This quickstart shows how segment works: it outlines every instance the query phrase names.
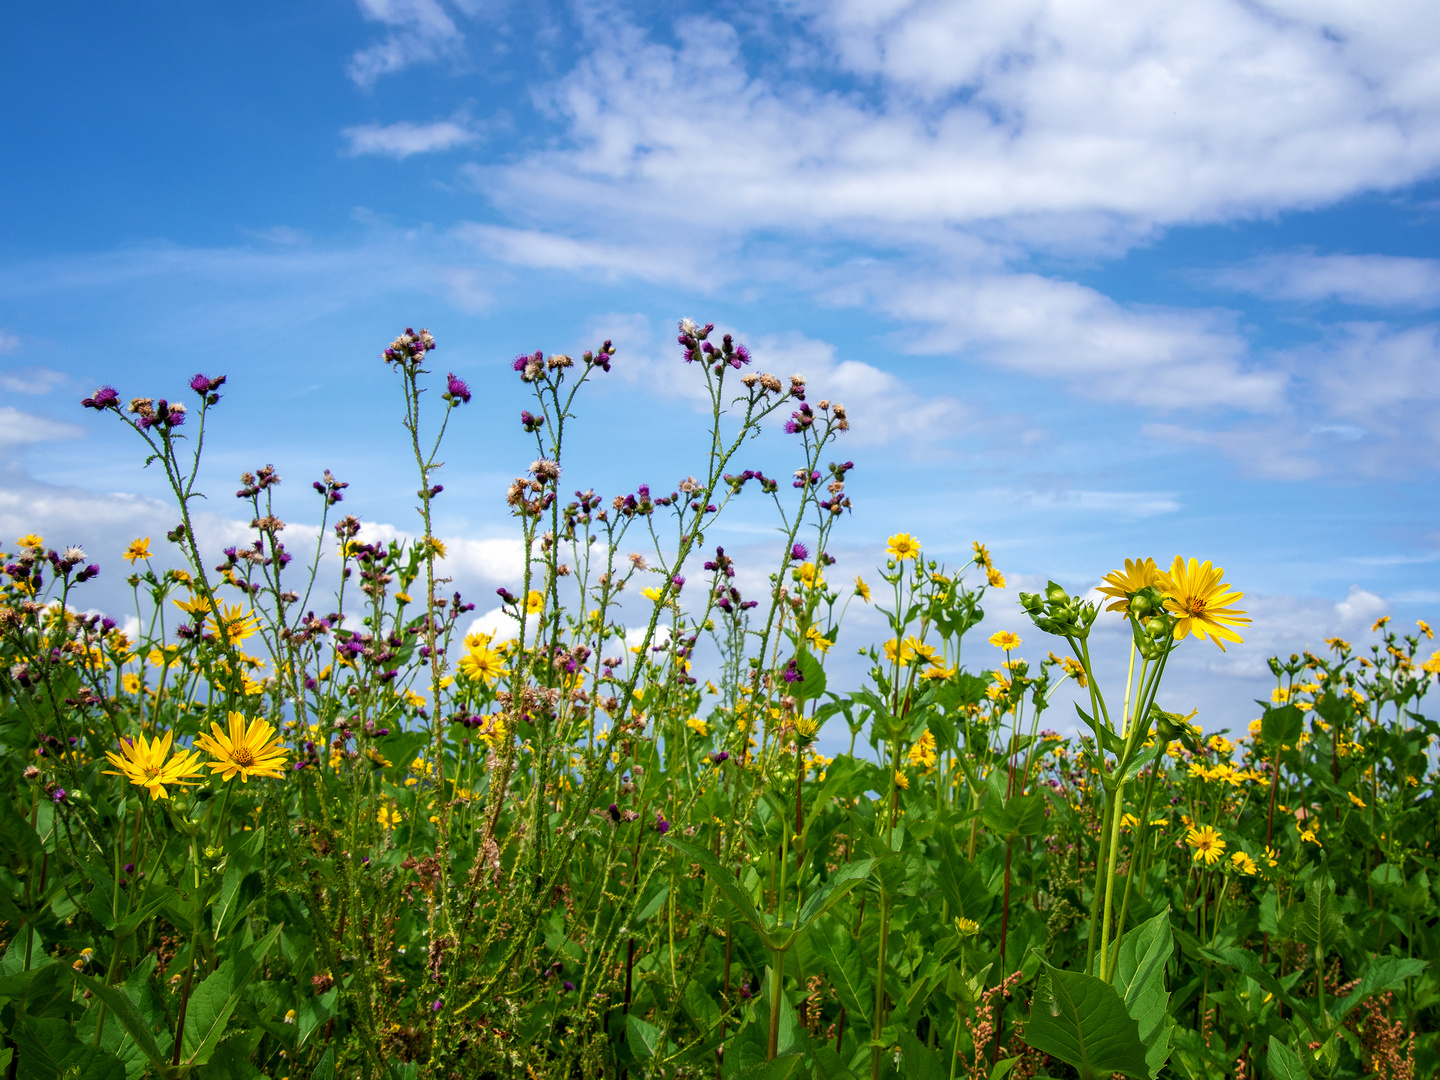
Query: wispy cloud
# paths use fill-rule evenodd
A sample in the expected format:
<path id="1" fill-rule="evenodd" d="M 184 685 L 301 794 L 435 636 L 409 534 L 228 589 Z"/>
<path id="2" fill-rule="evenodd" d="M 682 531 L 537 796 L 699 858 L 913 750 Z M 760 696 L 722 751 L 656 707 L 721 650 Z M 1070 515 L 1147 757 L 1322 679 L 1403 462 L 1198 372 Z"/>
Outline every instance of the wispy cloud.
<path id="1" fill-rule="evenodd" d="M 1369 307 L 1425 309 L 1440 307 L 1440 260 L 1380 255 L 1319 255 L 1307 252 L 1264 256 L 1213 274 L 1215 284 L 1272 299 L 1315 302 L 1330 301 Z"/>
<path id="2" fill-rule="evenodd" d="M 384 39 L 356 52 L 347 64 L 347 73 L 354 82 L 368 88 L 384 75 L 395 73 L 415 63 L 433 62 L 455 55 L 463 41 L 463 34 L 438 0 L 357 0 L 360 11 L 366 20 L 383 24 L 389 29 Z"/>
<path id="3" fill-rule="evenodd" d="M 76 425 L 24 412 L 9 406 L 0 406 L 0 446 L 13 447 L 42 442 L 71 440 L 84 437 L 84 429 Z"/>
<path id="4" fill-rule="evenodd" d="M 400 160 L 416 154 L 436 152 L 475 142 L 480 135 L 454 119 L 425 124 L 400 122 L 383 125 L 372 124 L 355 126 L 344 129 L 341 134 L 349 140 L 348 152 L 353 156 L 370 155 L 381 155 Z"/>

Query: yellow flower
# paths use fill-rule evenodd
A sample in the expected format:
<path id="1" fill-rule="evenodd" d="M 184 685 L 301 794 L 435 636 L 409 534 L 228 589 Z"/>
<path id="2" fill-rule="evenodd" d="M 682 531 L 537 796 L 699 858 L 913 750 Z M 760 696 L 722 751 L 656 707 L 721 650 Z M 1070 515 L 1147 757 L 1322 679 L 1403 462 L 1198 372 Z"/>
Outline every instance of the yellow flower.
<path id="1" fill-rule="evenodd" d="M 931 666 L 921 673 L 921 678 L 931 680 L 946 680 L 955 676 L 958 668 L 954 666 L 947 666 L 938 658 L 931 658 Z"/>
<path id="2" fill-rule="evenodd" d="M 468 649 L 458 663 L 459 671 L 472 680 L 479 681 L 489 685 L 509 672 L 503 667 L 501 655 L 496 651 L 489 648 L 486 644 Z"/>
<path id="3" fill-rule="evenodd" d="M 1121 823 L 1121 827 L 1128 830 L 1133 828 L 1139 825 L 1139 820 L 1132 814 L 1126 813 L 1122 816 Z"/>
<path id="4" fill-rule="evenodd" d="M 150 556 L 150 538 L 138 538 L 132 541 L 124 552 L 122 557 L 132 565 L 139 560 L 147 560 Z"/>
<path id="5" fill-rule="evenodd" d="M 1128 613 L 1130 597 L 1148 587 L 1163 587 L 1166 582 L 1164 574 L 1158 568 L 1153 558 L 1141 560 L 1126 559 L 1124 569 L 1113 571 L 1103 577 L 1104 583 L 1097 588 L 1099 592 L 1114 599 L 1105 610 Z"/>
<path id="6" fill-rule="evenodd" d="M 1423 620 L 1417 620 L 1417 625 L 1428 640 L 1434 640 L 1434 634 L 1432 628 Z"/>
<path id="7" fill-rule="evenodd" d="M 904 643 L 909 649 L 911 655 L 915 656 L 929 666 L 937 663 L 935 656 L 935 647 L 924 642 L 913 634 L 906 638 Z"/>
<path id="8" fill-rule="evenodd" d="M 993 646 L 1008 651 L 1018 648 L 1022 643 L 1018 635 L 1010 631 L 998 631 L 989 637 L 989 643 Z"/>
<path id="9" fill-rule="evenodd" d="M 1211 749 L 1222 755 L 1228 755 L 1232 753 L 1234 746 L 1229 740 L 1222 735 L 1216 734 L 1209 739 L 1208 744 Z"/>
<path id="10" fill-rule="evenodd" d="M 972 937 L 979 933 L 980 929 L 980 924 L 976 921 L 968 918 L 960 917 L 956 917 L 954 921 L 957 932 L 964 937 Z"/>
<path id="11" fill-rule="evenodd" d="M 657 586 L 646 586 L 641 589 L 642 596 L 654 602 L 658 602 L 662 598 L 663 590 Z"/>
<path id="12" fill-rule="evenodd" d="M 425 705 L 425 699 L 413 690 L 406 690 L 402 696 L 406 704 L 413 708 L 419 709 Z"/>
<path id="13" fill-rule="evenodd" d="M 18 546 L 22 548 L 43 549 L 44 545 L 43 537 L 37 534 L 27 534 L 18 538 L 16 542 Z"/>
<path id="14" fill-rule="evenodd" d="M 258 629 L 258 621 L 252 612 L 246 612 L 240 604 L 228 605 L 221 604 L 219 608 L 221 620 L 224 628 L 224 636 L 231 645 L 235 645 L 256 633 Z M 207 629 L 219 635 L 214 619 L 207 621 Z"/>
<path id="15" fill-rule="evenodd" d="M 806 636 L 807 640 L 816 651 L 823 655 L 828 653 L 831 647 L 832 643 L 830 639 L 820 632 L 819 627 L 812 626 L 807 631 Z"/>
<path id="16" fill-rule="evenodd" d="M 907 533 L 897 533 L 888 538 L 886 553 L 892 558 L 898 561 L 903 561 L 916 558 L 920 551 L 920 543 Z"/>
<path id="17" fill-rule="evenodd" d="M 1422 664 L 1422 670 L 1430 674 L 1440 674 L 1440 650 L 1437 650 L 1428 660 Z"/>
<path id="18" fill-rule="evenodd" d="M 1351 802 L 1357 807 L 1362 809 L 1366 808 L 1366 803 L 1352 791 L 1347 793 Z"/>
<path id="19" fill-rule="evenodd" d="M 1262 727 L 1262 720 L 1257 718 L 1248 725 L 1249 734 L 1255 738 L 1260 738 Z"/>
<path id="20" fill-rule="evenodd" d="M 137 695 L 141 692 L 142 686 L 139 675 L 135 673 L 127 673 L 121 676 L 121 687 L 127 693 L 133 695 Z"/>
<path id="21" fill-rule="evenodd" d="M 686 726 L 699 736 L 704 737 L 709 736 L 709 729 L 707 721 L 698 717 L 694 717 L 686 721 Z"/>
<path id="22" fill-rule="evenodd" d="M 538 614 L 542 612 L 544 608 L 544 595 L 538 590 L 531 590 L 527 593 L 526 604 L 526 610 L 527 614 Z"/>
<path id="23" fill-rule="evenodd" d="M 246 784 L 250 775 L 280 778 L 289 752 L 277 738 L 274 726 L 259 717 L 247 723 L 243 713 L 228 712 L 228 733 L 212 722 L 212 735 L 200 734 L 194 744 L 218 760 L 208 764 L 214 773 L 221 773 L 227 782 L 238 772 Z"/>
<path id="24" fill-rule="evenodd" d="M 927 729 L 910 749 L 907 756 L 910 764 L 930 768 L 935 765 L 937 758 L 937 745 L 934 735 Z"/>
<path id="25" fill-rule="evenodd" d="M 890 639 L 884 643 L 884 652 L 886 659 L 903 667 L 908 665 L 913 658 L 914 654 L 913 648 L 908 642 L 902 643 L 895 639 Z"/>
<path id="26" fill-rule="evenodd" d="M 399 605 L 403 606 L 404 605 L 413 602 L 412 597 L 404 591 L 395 593 L 395 599 Z"/>
<path id="27" fill-rule="evenodd" d="M 121 739 L 120 754 L 106 751 L 106 757 L 119 771 L 105 770 L 106 775 L 125 776 L 132 784 L 146 788 L 153 800 L 169 798 L 165 785 L 194 786 L 186 777 L 204 775 L 198 755 L 192 750 L 182 750 L 166 763 L 173 739 L 173 732 L 167 732 L 148 741 L 143 734 L 133 739 Z"/>
<path id="28" fill-rule="evenodd" d="M 1273 869 L 1278 866 L 1278 862 L 1279 852 L 1267 845 L 1264 850 L 1264 858 L 1269 868 Z"/>
<path id="29" fill-rule="evenodd" d="M 1258 865 L 1250 856 L 1242 851 L 1237 851 L 1230 856 L 1231 862 L 1235 870 L 1247 876 L 1253 876 L 1258 871 Z"/>
<path id="30" fill-rule="evenodd" d="M 1008 585 L 1002 572 L 992 566 L 987 568 L 986 576 L 989 585 L 999 589 L 1005 589 Z"/>
<path id="31" fill-rule="evenodd" d="M 1311 830 L 1302 828 L 1297 822 L 1297 828 L 1300 833 L 1300 840 L 1303 842 L 1313 843 L 1317 846 L 1322 846 L 1316 837 L 1315 833 Z"/>
<path id="32" fill-rule="evenodd" d="M 986 546 L 978 541 L 972 542 L 972 548 L 974 552 L 974 561 L 976 565 L 984 567 L 988 570 L 992 567 L 991 557 Z"/>
<path id="33" fill-rule="evenodd" d="M 798 568 L 797 572 L 801 581 L 809 587 L 816 588 L 823 585 L 823 576 L 816 565 L 812 562 L 804 562 Z"/>
<path id="34" fill-rule="evenodd" d="M 1243 597 L 1243 593 L 1231 591 L 1229 586 L 1221 582 L 1223 569 L 1213 567 L 1209 561 L 1201 563 L 1192 558 L 1187 562 L 1178 555 L 1161 588 L 1166 597 L 1166 609 L 1178 617 L 1174 632 L 1175 640 L 1182 640 L 1191 633 L 1202 639 L 1210 638 L 1224 652 L 1224 641 L 1242 642 L 1243 638 L 1231 627 L 1251 623 L 1245 612 L 1227 605 Z"/>
<path id="35" fill-rule="evenodd" d="M 1226 843 L 1212 826 L 1207 825 L 1198 829 L 1193 827 L 1187 832 L 1186 843 L 1194 849 L 1194 858 L 1196 862 L 1204 861 L 1207 866 L 1213 866 L 1226 850 Z"/>
<path id="36" fill-rule="evenodd" d="M 855 579 L 855 595 L 859 596 L 864 602 L 869 603 L 871 599 L 871 593 L 868 585 L 858 574 Z"/>
<path id="37" fill-rule="evenodd" d="M 377 822 L 383 827 L 387 829 L 393 828 L 401 823 L 402 819 L 397 808 L 381 806 L 377 815 Z"/>
<path id="38" fill-rule="evenodd" d="M 187 600 L 176 599 L 171 602 L 181 610 L 193 615 L 202 616 L 210 612 L 210 605 L 209 601 L 197 595 L 192 594 Z"/>
<path id="39" fill-rule="evenodd" d="M 909 790 L 910 784 L 909 779 L 902 771 L 896 770 L 894 774 L 895 785 L 899 788 Z"/>
<path id="40" fill-rule="evenodd" d="M 447 558 L 447 549 L 444 543 L 438 538 L 432 536 L 428 538 L 428 547 L 438 558 L 443 559 Z"/>
<path id="41" fill-rule="evenodd" d="M 1065 673 L 1076 680 L 1081 688 L 1087 687 L 1087 678 L 1083 665 L 1073 657 L 1060 657 L 1051 652 L 1048 657 L 1053 663 L 1058 664 Z"/>

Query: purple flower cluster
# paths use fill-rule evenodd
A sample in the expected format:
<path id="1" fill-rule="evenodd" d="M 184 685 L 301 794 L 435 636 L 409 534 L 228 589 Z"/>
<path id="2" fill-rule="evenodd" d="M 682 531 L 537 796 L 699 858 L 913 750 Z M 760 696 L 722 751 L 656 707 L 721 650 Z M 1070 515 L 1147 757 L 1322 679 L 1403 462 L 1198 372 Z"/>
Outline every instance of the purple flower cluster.
<path id="1" fill-rule="evenodd" d="M 617 496 L 612 502 L 612 508 L 626 517 L 643 516 L 648 516 L 652 514 L 656 505 L 656 501 L 652 497 L 649 485 L 641 484 L 635 493 L 621 497 Z"/>
<path id="2" fill-rule="evenodd" d="M 527 411 L 521 411 L 521 421 L 523 429 L 528 433 L 532 433 L 538 430 L 545 422 L 544 415 L 536 416 Z"/>
<path id="3" fill-rule="evenodd" d="M 101 411 L 108 409 L 118 409 L 119 397 L 118 393 L 112 386 L 104 385 L 96 390 L 93 395 L 82 400 L 82 407 L 91 408 Z"/>
<path id="4" fill-rule="evenodd" d="M 327 506 L 332 506 L 343 501 L 343 490 L 349 486 L 349 482 L 339 482 L 327 468 L 324 473 L 324 481 L 317 481 L 312 484 L 315 491 L 325 497 Z"/>
<path id="5" fill-rule="evenodd" d="M 388 365 L 401 364 L 417 368 L 427 353 L 436 347 L 436 343 L 430 332 L 423 328 L 417 332 L 408 326 L 404 332 L 393 341 L 390 346 L 383 351 L 382 357 Z"/>
<path id="6" fill-rule="evenodd" d="M 723 474 L 723 481 L 731 488 L 732 494 L 739 492 L 748 481 L 755 480 L 759 482 L 764 493 L 773 495 L 778 489 L 778 483 L 766 477 L 758 470 L 747 470 L 737 475 Z"/>
<path id="7" fill-rule="evenodd" d="M 786 433 L 793 434 L 803 431 L 813 426 L 816 418 L 808 403 L 802 403 L 799 409 L 793 412 L 784 427 Z"/>
<path id="8" fill-rule="evenodd" d="M 225 384 L 228 378 L 224 375 L 212 378 L 198 372 L 189 382 L 189 387 L 208 405 L 214 405 L 219 401 L 218 389 Z"/>
<path id="9" fill-rule="evenodd" d="M 447 373 L 447 390 L 441 397 L 452 404 L 468 404 L 472 398 L 472 393 L 467 383 L 453 373 Z"/>

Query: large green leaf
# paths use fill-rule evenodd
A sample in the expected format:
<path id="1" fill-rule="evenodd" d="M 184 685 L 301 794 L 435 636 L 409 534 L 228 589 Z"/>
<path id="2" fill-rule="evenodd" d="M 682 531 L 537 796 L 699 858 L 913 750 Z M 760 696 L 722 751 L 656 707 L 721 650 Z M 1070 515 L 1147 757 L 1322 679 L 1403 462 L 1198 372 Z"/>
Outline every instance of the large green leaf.
<path id="1" fill-rule="evenodd" d="M 99 1047 L 80 1043 L 71 1021 L 55 1018 L 30 1019 L 21 1017 L 16 1023 L 12 1036 L 18 1049 L 17 1080 L 54 1080 L 58 1077 L 78 1076 L 83 1080 L 125 1080 L 125 1067 L 115 1055 Z"/>
<path id="2" fill-rule="evenodd" d="M 790 684 L 789 691 L 799 702 L 819 698 L 825 691 L 827 682 L 825 672 L 815 657 L 808 652 L 801 652 L 795 659 L 802 678 L 799 682 Z"/>
<path id="3" fill-rule="evenodd" d="M 1136 1020 L 1127 1013 L 1125 1003 L 1114 987 L 1097 978 L 1080 972 L 1060 970 L 1046 963 L 1045 971 L 1034 998 L 1025 1036 L 1028 1044 L 1068 1063 L 1080 1072 L 1082 1080 L 1093 1080 L 1117 1072 L 1138 1080 L 1149 1080 L 1151 1075 L 1145 1047 Z"/>
<path id="4" fill-rule="evenodd" d="M 900 1032 L 899 1039 L 903 1076 L 908 1080 L 948 1080 L 949 1073 L 944 1066 L 939 1055 L 925 1046 L 909 1029 Z"/>
<path id="5" fill-rule="evenodd" d="M 807 898 L 797 917 L 795 929 L 801 931 L 822 914 L 828 911 L 846 895 L 861 884 L 869 875 L 875 864 L 875 859 L 861 859 L 849 862 L 841 867 Z"/>
<path id="6" fill-rule="evenodd" d="M 223 1037 L 230 1017 L 239 1002 L 241 993 L 257 972 L 265 956 L 280 934 L 280 926 L 275 926 L 263 939 L 241 950 L 209 976 L 193 991 L 187 1008 L 182 1041 L 182 1060 L 187 1064 L 200 1064 L 208 1061 Z"/>
<path id="7" fill-rule="evenodd" d="M 1304 901 L 1300 908 L 1296 928 L 1298 937 L 1306 943 L 1316 947 L 1322 954 L 1326 954 L 1334 948 L 1343 934 L 1343 927 L 1334 892 L 1334 882 L 1327 873 L 1321 873 L 1312 878 L 1306 886 Z"/>
<path id="8" fill-rule="evenodd" d="M 1292 703 L 1277 707 L 1266 707 L 1261 719 L 1261 738 L 1273 750 L 1285 745 L 1294 745 L 1303 731 L 1304 725 L 1304 713 Z"/>
<path id="9" fill-rule="evenodd" d="M 1120 942 L 1113 985 L 1124 1001 L 1127 1012 L 1137 1023 L 1140 1037 L 1146 1048 L 1150 1077 L 1156 1077 L 1169 1056 L 1170 1034 L 1174 1024 L 1167 1011 L 1169 995 L 1164 982 L 1165 970 L 1174 948 L 1170 922 L 1170 912 L 1168 905 L 1162 912 L 1124 934 Z"/>
<path id="10" fill-rule="evenodd" d="M 71 971 L 72 978 L 86 991 L 105 1004 L 114 1019 L 120 1023 L 149 1061 L 163 1069 L 169 1063 L 169 1054 L 156 1040 L 151 1023 L 141 1016 L 134 1003 L 122 988 L 108 987 L 99 981 L 76 971 Z M 174 1041 L 166 1037 L 166 1042 Z"/>
<path id="11" fill-rule="evenodd" d="M 1337 1002 L 1330 1012 L 1336 1022 L 1341 1020 L 1367 997 L 1397 988 L 1407 979 L 1424 973 L 1430 966 L 1428 961 L 1420 959 L 1409 959 L 1385 956 L 1374 959 L 1368 966 L 1354 990 L 1346 997 Z"/>
<path id="12" fill-rule="evenodd" d="M 848 1022 L 868 1032 L 868 1011 L 873 1003 L 873 990 L 859 946 L 849 926 L 832 917 L 818 919 L 810 930 L 809 941 L 837 993 L 842 1006 L 846 1009 Z"/>
<path id="13" fill-rule="evenodd" d="M 1276 1037 L 1270 1036 L 1268 1044 L 1266 1062 L 1268 1076 L 1273 1080 L 1310 1080 L 1304 1061 L 1298 1053 L 1283 1044 Z"/>
<path id="14" fill-rule="evenodd" d="M 763 940 L 768 948 L 778 948 L 777 939 L 769 933 L 753 901 L 746 890 L 741 887 L 733 871 L 725 868 L 709 850 L 688 842 L 667 836 L 662 842 L 677 850 L 689 860 L 700 865 L 726 897 L 738 910 L 741 916 Z"/>
<path id="15" fill-rule="evenodd" d="M 659 1052 L 662 1038 L 662 1030 L 633 1014 L 626 1016 L 626 1040 L 631 1052 L 639 1061 L 647 1061 Z"/>

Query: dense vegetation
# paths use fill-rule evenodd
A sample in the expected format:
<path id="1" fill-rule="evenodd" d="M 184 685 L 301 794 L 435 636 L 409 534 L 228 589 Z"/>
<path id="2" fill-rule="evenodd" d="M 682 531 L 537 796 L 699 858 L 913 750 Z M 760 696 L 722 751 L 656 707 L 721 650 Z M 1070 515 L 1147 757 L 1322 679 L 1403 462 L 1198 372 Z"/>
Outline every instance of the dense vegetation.
<path id="1" fill-rule="evenodd" d="M 982 544 L 964 566 L 941 566 L 902 532 L 869 582 L 839 570 L 826 551 L 848 508 L 847 463 L 828 462 L 849 423 L 843 405 L 810 399 L 805 381 L 756 373 L 745 347 L 686 320 L 679 329 L 684 361 L 709 390 L 713 422 L 694 477 L 608 499 L 561 481 L 563 441 L 582 385 L 610 370 L 614 348 L 514 361 L 536 401 L 520 418 L 538 457 L 505 495 L 525 544 L 524 576 L 500 592 L 508 629 L 470 632 L 475 605 L 445 587 L 443 542 L 431 530 L 443 432 L 472 399 L 464 380 L 424 370 L 434 339 L 408 330 L 385 351 L 419 485 L 415 540 L 379 542 L 340 508 L 347 485 L 328 473 L 315 483 L 319 532 L 279 520 L 270 465 L 240 480 L 254 543 L 210 552 L 195 537 L 199 459 L 226 380 L 196 375 L 185 404 L 98 391 L 83 403 L 105 421 L 127 424 L 173 488 L 176 517 L 128 547 L 136 622 L 86 614 L 87 556 L 26 535 L 6 557 L 0 604 L 0 737 L 9 796 L 0 799 L 0 1020 L 10 1077 L 793 1077 L 1431 1077 L 1437 1066 L 1435 725 L 1420 710 L 1440 662 L 1417 655 L 1431 635 L 1376 623 L 1378 645 L 1272 659 L 1276 689 L 1258 717 L 1206 718 L 1211 736 L 1156 701 L 1175 650 L 1243 645 L 1241 598 L 1208 562 L 1131 560 L 1106 578 L 1099 603 L 1059 587 L 1019 596 L 1035 633 L 980 632 L 985 604 L 1015 603 Z M 732 500 L 772 501 L 780 539 L 772 566 L 750 573 L 705 536 Z M 827 682 L 848 605 L 876 605 L 890 638 L 866 650 L 868 678 L 851 690 Z M 739 465 L 761 423 L 784 425 L 795 471 L 779 480 Z M 1129 670 L 1094 670 L 1089 635 L 1100 619 L 1131 628 Z M 1065 682 L 1079 714 L 1046 726 L 1042 714 Z"/>

